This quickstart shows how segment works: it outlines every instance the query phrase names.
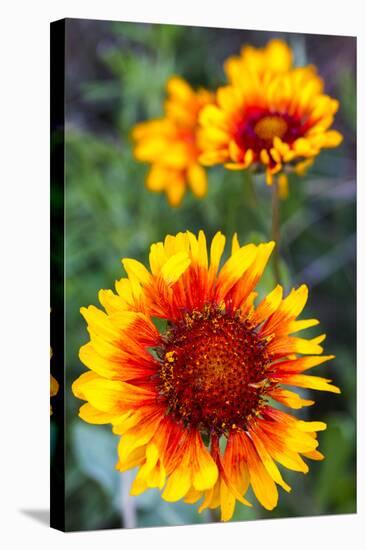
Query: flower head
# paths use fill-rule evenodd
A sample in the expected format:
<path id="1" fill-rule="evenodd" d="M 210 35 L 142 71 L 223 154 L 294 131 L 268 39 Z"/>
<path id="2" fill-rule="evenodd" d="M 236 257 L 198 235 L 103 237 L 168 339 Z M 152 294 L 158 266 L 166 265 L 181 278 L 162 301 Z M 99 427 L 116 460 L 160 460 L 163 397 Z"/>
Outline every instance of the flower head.
<path id="1" fill-rule="evenodd" d="M 80 417 L 87 422 L 98 424 L 111 423 L 115 434 L 120 435 L 117 469 L 123 471 L 137 466 L 139 470 L 130 493 L 136 495 L 151 487 L 159 487 L 166 501 L 201 502 L 199 510 L 221 506 L 221 518 L 228 521 L 233 515 L 236 501 L 251 507 L 246 495 L 249 485 L 261 504 L 271 511 L 278 503 L 277 485 L 289 491 L 276 463 L 305 474 L 309 470 L 304 458 L 318 460 L 324 458 L 318 450 L 317 432 L 326 428 L 324 422 L 300 420 L 278 409 L 275 404 L 296 409 L 313 404 L 285 386 L 340 392 L 329 380 L 303 373 L 333 357 L 321 355 L 324 335 L 307 340 L 292 334 L 319 323 L 315 319 L 297 320 L 307 301 L 308 290 L 304 284 L 284 298 L 282 289 L 279 285 L 255 306 L 256 288 L 275 243 L 240 246 L 235 235 L 229 258 L 220 266 L 226 238 L 218 232 L 212 240 L 209 257 L 203 231 L 197 237 L 190 232 L 168 235 L 164 242 L 152 244 L 149 257 L 150 269 L 134 259 L 122 260 L 127 276 L 116 282 L 116 292 L 100 290 L 99 299 L 105 311 L 92 306 L 80 310 L 88 325 L 90 341 L 80 349 L 80 359 L 89 368 L 73 384 L 73 394 L 87 402 L 80 409 Z"/>
<path id="2" fill-rule="evenodd" d="M 341 133 L 330 129 L 339 106 L 338 101 L 323 93 L 323 82 L 313 66 L 293 68 L 291 51 L 282 41 L 271 41 L 263 50 L 244 46 L 240 57 L 233 57 L 226 60 L 225 68 L 229 81 L 229 85 L 219 88 L 216 95 L 216 105 L 210 105 L 204 108 L 200 115 L 201 130 L 199 134 L 199 145 L 203 152 L 200 157 L 202 164 L 207 166 L 222 163 L 229 169 L 265 168 L 267 183 L 271 184 L 273 175 L 293 169 L 302 174 L 323 148 L 337 147 L 342 139 Z"/>
<path id="3" fill-rule="evenodd" d="M 168 99 L 165 104 L 165 114 L 163 118 L 149 121 L 138 124 L 134 127 L 132 135 L 135 142 L 134 154 L 137 160 L 152 164 L 146 182 L 147 188 L 151 191 L 159 192 L 165 191 L 170 204 L 175 207 L 179 205 L 188 186 L 197 197 L 203 197 L 207 190 L 207 178 L 204 168 L 197 162 L 200 151 L 197 144 L 197 134 L 198 116 L 201 108 L 213 101 L 213 94 L 203 89 L 195 91 L 181 77 L 171 77 L 167 84 Z"/>

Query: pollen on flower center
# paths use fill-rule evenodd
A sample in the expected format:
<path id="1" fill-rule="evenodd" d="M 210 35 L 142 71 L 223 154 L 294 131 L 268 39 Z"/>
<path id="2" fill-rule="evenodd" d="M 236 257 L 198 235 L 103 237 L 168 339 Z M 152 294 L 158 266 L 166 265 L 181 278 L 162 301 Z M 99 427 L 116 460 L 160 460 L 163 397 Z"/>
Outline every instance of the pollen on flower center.
<path id="1" fill-rule="evenodd" d="M 233 127 L 233 132 L 234 138 L 238 146 L 245 151 L 250 149 L 258 155 L 263 149 L 270 150 L 273 146 L 273 139 L 276 137 L 289 144 L 303 135 L 307 126 L 307 121 L 287 114 L 272 112 L 266 110 L 255 108 L 247 108 L 236 121 Z"/>
<path id="2" fill-rule="evenodd" d="M 288 129 L 288 125 L 282 117 L 278 116 L 265 116 L 256 123 L 254 127 L 254 131 L 257 136 L 261 139 L 267 141 L 272 141 L 274 137 L 283 137 L 286 133 Z"/>
<path id="3" fill-rule="evenodd" d="M 171 327 L 166 336 L 165 343 L 158 352 L 161 362 L 159 377 L 159 389 L 161 397 L 167 403 L 168 411 L 185 424 L 196 427 L 209 433 L 222 433 L 240 426 L 244 426 L 249 418 L 258 410 L 263 396 L 266 390 L 266 381 L 265 372 L 269 359 L 266 349 L 266 342 L 262 340 L 248 322 L 220 311 L 208 309 L 202 312 L 195 312 L 188 316 L 179 324 Z"/>

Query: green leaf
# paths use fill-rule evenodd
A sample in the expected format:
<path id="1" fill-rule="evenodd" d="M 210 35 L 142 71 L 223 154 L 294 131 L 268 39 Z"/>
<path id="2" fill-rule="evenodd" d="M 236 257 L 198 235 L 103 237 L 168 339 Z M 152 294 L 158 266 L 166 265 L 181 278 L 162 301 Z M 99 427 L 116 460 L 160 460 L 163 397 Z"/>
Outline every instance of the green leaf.
<path id="1" fill-rule="evenodd" d="M 107 431 L 100 426 L 95 426 L 84 423 L 80 421 L 74 424 L 72 434 L 73 444 L 77 460 L 78 466 L 83 473 L 99 483 L 111 496 L 115 496 L 119 490 L 119 473 L 115 470 L 115 466 L 117 459 L 117 445 L 118 439 L 111 433 Z"/>
<path id="2" fill-rule="evenodd" d="M 330 505 L 335 505 L 339 500 L 343 501 L 344 489 L 344 484 L 348 487 L 352 487 L 353 472 L 349 465 L 351 460 L 353 465 L 353 454 L 355 447 L 354 435 L 355 437 L 354 423 L 350 417 L 339 414 L 331 418 L 326 431 L 320 437 L 320 450 L 325 456 L 325 460 L 320 464 L 319 471 L 315 484 L 317 487 L 316 497 L 317 501 L 322 507 L 324 511 L 329 510 Z"/>

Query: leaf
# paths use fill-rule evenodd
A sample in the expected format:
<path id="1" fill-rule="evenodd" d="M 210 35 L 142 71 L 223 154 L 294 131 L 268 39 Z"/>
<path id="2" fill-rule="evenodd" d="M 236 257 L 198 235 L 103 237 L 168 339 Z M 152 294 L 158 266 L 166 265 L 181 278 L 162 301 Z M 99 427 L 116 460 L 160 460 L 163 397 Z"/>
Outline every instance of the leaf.
<path id="1" fill-rule="evenodd" d="M 91 102 L 96 101 L 107 101 L 114 100 L 120 98 L 121 92 L 119 83 L 114 81 L 104 82 L 101 84 L 97 82 L 83 83 L 81 87 L 81 91 L 83 92 L 84 99 Z"/>
<path id="2" fill-rule="evenodd" d="M 115 470 L 115 466 L 117 459 L 117 451 L 116 449 L 118 440 L 113 434 L 106 431 L 100 426 L 94 426 L 83 423 L 81 421 L 74 424 L 72 434 L 73 443 L 78 465 L 81 471 L 87 476 L 98 482 L 111 496 L 115 496 L 119 490 L 119 473 Z"/>
<path id="3" fill-rule="evenodd" d="M 194 506 L 187 504 L 182 501 L 173 503 L 164 501 L 161 497 L 160 492 L 155 489 L 151 489 L 140 495 L 135 497 L 136 507 L 138 511 L 138 526 L 143 526 L 180 525 L 194 524 L 207 522 L 207 514 L 199 514 L 195 505 Z"/>
<path id="4" fill-rule="evenodd" d="M 352 487 L 353 472 L 354 464 L 352 455 L 355 449 L 354 430 L 354 423 L 350 417 L 338 414 L 340 415 L 334 415 L 328 423 L 328 429 L 321 435 L 320 446 L 320 450 L 325 456 L 325 460 L 319 463 L 319 472 L 315 484 L 317 488 L 316 499 L 325 511 L 329 511 L 330 506 L 336 504 L 339 499 L 344 502 L 344 483 L 347 479 L 346 486 Z M 356 499 L 346 499 L 354 503 Z"/>

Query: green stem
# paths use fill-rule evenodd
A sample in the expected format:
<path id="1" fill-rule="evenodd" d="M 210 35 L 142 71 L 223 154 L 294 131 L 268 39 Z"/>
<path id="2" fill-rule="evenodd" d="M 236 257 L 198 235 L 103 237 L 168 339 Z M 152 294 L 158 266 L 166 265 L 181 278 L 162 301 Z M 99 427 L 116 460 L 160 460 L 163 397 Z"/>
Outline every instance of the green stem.
<path id="1" fill-rule="evenodd" d="M 273 188 L 272 195 L 272 238 L 276 244 L 273 254 L 273 265 L 274 277 L 277 284 L 281 284 L 280 259 L 280 204 L 279 189 L 278 182 L 274 180 L 272 187 Z"/>

